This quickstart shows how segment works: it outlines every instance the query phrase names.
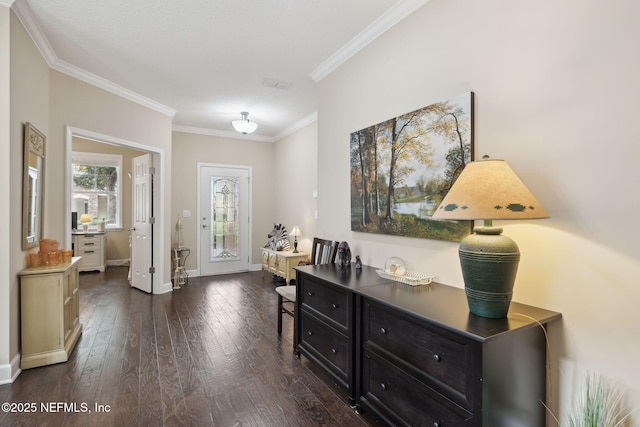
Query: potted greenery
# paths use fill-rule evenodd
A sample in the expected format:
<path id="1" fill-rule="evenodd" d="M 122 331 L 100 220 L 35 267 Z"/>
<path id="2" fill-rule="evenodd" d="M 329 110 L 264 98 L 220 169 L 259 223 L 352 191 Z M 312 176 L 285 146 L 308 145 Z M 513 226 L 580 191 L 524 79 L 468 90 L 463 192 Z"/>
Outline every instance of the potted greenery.
<path id="1" fill-rule="evenodd" d="M 620 388 L 611 385 L 601 376 L 587 373 L 581 392 L 577 394 L 572 409 L 567 418 L 567 424 L 562 424 L 551 410 L 547 408 L 560 427 L 621 427 L 626 425 L 625 422 L 630 416 L 632 412 L 627 410 L 623 400 L 623 394 Z"/>

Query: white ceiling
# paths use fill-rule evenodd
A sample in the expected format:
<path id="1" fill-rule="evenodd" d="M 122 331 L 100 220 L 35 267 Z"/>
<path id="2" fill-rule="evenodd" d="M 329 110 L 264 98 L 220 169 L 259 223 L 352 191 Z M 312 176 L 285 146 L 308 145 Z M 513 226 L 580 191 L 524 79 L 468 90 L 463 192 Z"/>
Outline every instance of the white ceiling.
<path id="1" fill-rule="evenodd" d="M 250 119 L 259 124 L 258 130 L 249 138 L 273 141 L 315 120 L 317 106 L 316 83 L 371 41 L 429 0 L 82 0 L 16 0 L 13 9 L 51 67 L 170 115 L 174 115 L 174 129 L 219 135 L 238 136 L 229 121 L 240 118 L 240 111 L 248 111 Z"/>

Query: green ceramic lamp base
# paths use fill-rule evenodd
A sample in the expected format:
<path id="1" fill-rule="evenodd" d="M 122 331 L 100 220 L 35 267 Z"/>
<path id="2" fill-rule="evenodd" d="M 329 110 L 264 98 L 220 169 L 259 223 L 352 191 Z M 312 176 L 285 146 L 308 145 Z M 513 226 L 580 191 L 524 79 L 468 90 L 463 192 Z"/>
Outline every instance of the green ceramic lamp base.
<path id="1" fill-rule="evenodd" d="M 502 227 L 492 227 L 491 221 L 485 221 L 485 227 L 474 227 L 474 234 L 467 236 L 460 244 L 459 253 L 466 294 L 470 312 L 481 317 L 494 318 L 503 318 L 507 316 L 520 257 L 519 249 L 516 243 L 508 237 L 502 235 Z"/>

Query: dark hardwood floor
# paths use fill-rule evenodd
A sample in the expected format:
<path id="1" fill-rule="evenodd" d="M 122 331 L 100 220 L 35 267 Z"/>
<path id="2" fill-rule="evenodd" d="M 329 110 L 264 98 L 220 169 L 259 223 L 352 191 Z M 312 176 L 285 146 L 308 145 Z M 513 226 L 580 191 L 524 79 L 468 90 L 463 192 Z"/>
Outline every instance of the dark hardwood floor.
<path id="1" fill-rule="evenodd" d="M 0 412 L 0 426 L 179 426 L 372 426 L 378 423 L 367 414 L 358 415 L 348 405 L 346 394 L 305 358 L 297 359 L 292 352 L 293 318 L 285 316 L 282 335 L 278 336 L 276 330 L 276 312 L 277 298 L 271 278 L 256 272 L 188 279 L 187 285 L 171 294 L 149 295 L 129 287 L 126 267 L 110 267 L 103 273 L 82 273 L 80 280 L 80 315 L 83 333 L 68 362 L 23 371 L 14 383 L 0 386 L 0 402 L 10 402 L 20 413 Z"/>

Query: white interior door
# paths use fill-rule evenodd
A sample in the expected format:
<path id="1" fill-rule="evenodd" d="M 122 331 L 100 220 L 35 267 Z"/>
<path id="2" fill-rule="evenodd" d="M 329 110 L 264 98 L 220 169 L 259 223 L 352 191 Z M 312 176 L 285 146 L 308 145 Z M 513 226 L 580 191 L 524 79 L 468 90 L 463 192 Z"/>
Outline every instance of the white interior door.
<path id="1" fill-rule="evenodd" d="M 132 215 L 131 248 L 131 286 L 151 294 L 153 289 L 152 260 L 152 231 L 153 223 L 152 200 L 153 188 L 152 159 L 150 153 L 132 159 Z"/>
<path id="2" fill-rule="evenodd" d="M 202 276 L 245 271 L 249 271 L 249 247 L 250 225 L 249 220 L 250 182 L 250 167 L 199 164 L 199 197 L 198 201 L 199 209 L 199 269 Z"/>

